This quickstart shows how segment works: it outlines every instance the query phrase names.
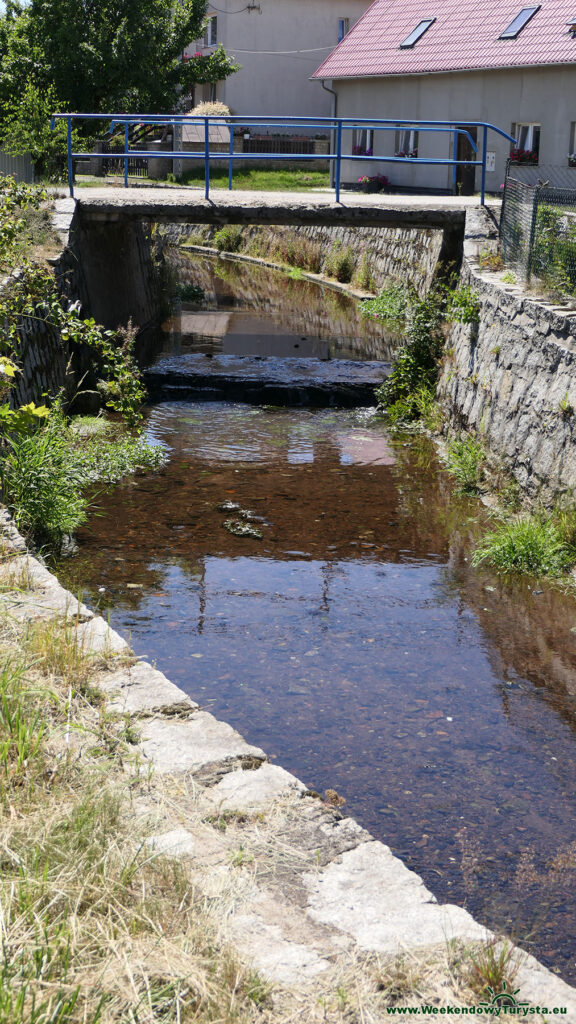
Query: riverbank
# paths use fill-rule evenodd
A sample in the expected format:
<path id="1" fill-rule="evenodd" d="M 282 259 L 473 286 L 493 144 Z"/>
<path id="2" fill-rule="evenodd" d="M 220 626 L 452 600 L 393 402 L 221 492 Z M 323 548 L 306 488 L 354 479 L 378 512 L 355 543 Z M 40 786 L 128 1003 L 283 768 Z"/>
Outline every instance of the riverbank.
<path id="1" fill-rule="evenodd" d="M 5 827 L 4 899 L 23 885 L 32 894 L 26 928 L 18 915 L 9 919 L 15 958 L 14 987 L 53 1001 L 75 998 L 74 1013 L 49 1020 L 88 1020 L 102 998 L 101 1021 L 116 1021 L 137 1005 L 140 1020 L 181 1020 L 193 1011 L 196 1020 L 261 1021 L 381 1021 L 394 1006 L 475 1006 L 479 1002 L 478 969 L 484 990 L 494 968 L 489 935 L 460 908 L 438 905 L 419 879 L 378 842 L 337 809 L 338 795 L 327 790 L 322 800 L 231 729 L 200 708 L 152 666 L 133 658 L 125 641 L 62 588 L 46 569 L 24 552 L 23 544 L 4 518 L 2 633 L 6 664 L 24 663 L 22 699 L 38 743 L 19 761 L 11 745 L 5 795 L 12 813 Z M 574 991 L 523 953 L 502 958 L 511 983 L 534 1005 L 576 1008 Z M 45 935 L 43 974 L 35 976 L 32 921 Z M 23 862 L 22 842 L 33 826 L 37 839 Z M 56 886 L 62 895 L 57 904 L 44 896 Z"/>

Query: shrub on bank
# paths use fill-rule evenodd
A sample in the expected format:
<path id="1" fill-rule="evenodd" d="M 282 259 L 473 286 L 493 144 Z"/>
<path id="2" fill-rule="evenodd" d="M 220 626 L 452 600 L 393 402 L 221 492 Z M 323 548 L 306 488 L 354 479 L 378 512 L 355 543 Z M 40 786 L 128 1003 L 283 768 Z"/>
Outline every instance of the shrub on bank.
<path id="1" fill-rule="evenodd" d="M 485 536 L 473 556 L 473 566 L 486 564 L 500 571 L 518 572 L 557 577 L 569 571 L 576 561 L 576 513 L 561 512 L 548 515 L 543 513 L 523 514 L 501 524 Z"/>

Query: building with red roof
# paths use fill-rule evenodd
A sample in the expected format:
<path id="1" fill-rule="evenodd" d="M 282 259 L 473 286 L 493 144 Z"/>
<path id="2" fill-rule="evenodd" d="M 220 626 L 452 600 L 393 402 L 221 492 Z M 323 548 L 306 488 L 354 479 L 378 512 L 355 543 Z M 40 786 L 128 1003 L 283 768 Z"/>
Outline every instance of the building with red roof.
<path id="1" fill-rule="evenodd" d="M 488 121 L 513 134 L 519 140 L 511 152 L 519 174 L 525 180 L 552 176 L 556 183 L 576 187 L 576 56 L 576 0 L 571 8 L 569 0 L 547 0 L 526 6 L 518 0 L 375 0 L 355 26 L 312 76 L 330 84 L 336 94 L 337 115 L 347 117 L 440 120 L 457 122 Z M 453 133 L 438 135 L 407 127 L 394 131 L 355 134 L 348 142 L 359 153 L 388 156 L 453 157 L 465 160 L 470 152 L 462 135 L 456 144 Z M 401 185 L 445 189 L 453 186 L 453 168 L 412 164 L 349 163 L 344 169 L 344 179 L 382 172 Z M 491 134 L 489 142 L 488 188 L 498 192 L 512 148 L 505 139 Z M 473 169 L 461 167 L 457 173 L 457 184 L 464 192 L 477 187 Z"/>

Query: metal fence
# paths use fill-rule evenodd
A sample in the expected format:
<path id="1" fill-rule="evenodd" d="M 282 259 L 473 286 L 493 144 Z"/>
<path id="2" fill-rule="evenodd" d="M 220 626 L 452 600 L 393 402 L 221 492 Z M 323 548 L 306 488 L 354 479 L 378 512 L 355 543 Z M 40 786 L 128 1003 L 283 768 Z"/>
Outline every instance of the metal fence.
<path id="1" fill-rule="evenodd" d="M 528 281 L 535 277 L 549 291 L 562 295 L 576 295 L 576 189 L 566 189 L 545 185 L 529 185 L 510 176 L 506 178 L 500 228 L 502 258 L 505 264 L 513 268 L 519 276 Z"/>
<path id="2" fill-rule="evenodd" d="M 5 176 L 9 175 L 14 177 L 16 181 L 32 184 L 35 181 L 34 168 L 29 154 L 14 156 L 0 151 L 0 175 Z"/>

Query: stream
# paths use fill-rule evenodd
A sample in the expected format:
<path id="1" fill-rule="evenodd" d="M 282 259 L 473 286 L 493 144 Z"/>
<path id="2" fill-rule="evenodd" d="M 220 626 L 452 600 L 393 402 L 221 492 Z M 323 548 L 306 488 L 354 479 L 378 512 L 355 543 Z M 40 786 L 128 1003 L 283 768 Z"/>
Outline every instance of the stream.
<path id="1" fill-rule="evenodd" d="M 576 860 L 576 602 L 531 580 L 508 579 L 470 568 L 471 551 L 489 515 L 478 500 L 460 497 L 426 437 L 390 435 L 372 410 L 285 408 L 202 401 L 162 403 L 147 410 L 148 437 L 166 446 L 171 460 L 161 473 L 130 480 L 97 497 L 98 513 L 79 534 L 80 553 L 57 568 L 63 584 L 109 616 L 111 625 L 130 639 L 135 652 L 152 660 L 181 688 L 319 793 L 332 788 L 346 801 L 344 809 L 420 874 L 440 901 L 463 904 L 483 923 L 506 932 L 568 981 L 576 984 L 576 922 L 572 906 Z M 277 273 L 183 263 L 182 277 L 200 281 L 209 298 L 208 310 L 183 309 L 163 327 L 164 351 L 228 351 L 242 333 L 242 353 L 268 355 L 281 332 L 284 346 L 307 343 L 306 357 L 390 359 L 395 344 L 374 325 L 364 326 L 352 301 Z M 253 512 L 251 524 L 261 536 L 235 536 L 225 524 L 239 514 L 230 505 Z M 199 315 L 221 317 L 218 331 L 197 330 Z"/>

